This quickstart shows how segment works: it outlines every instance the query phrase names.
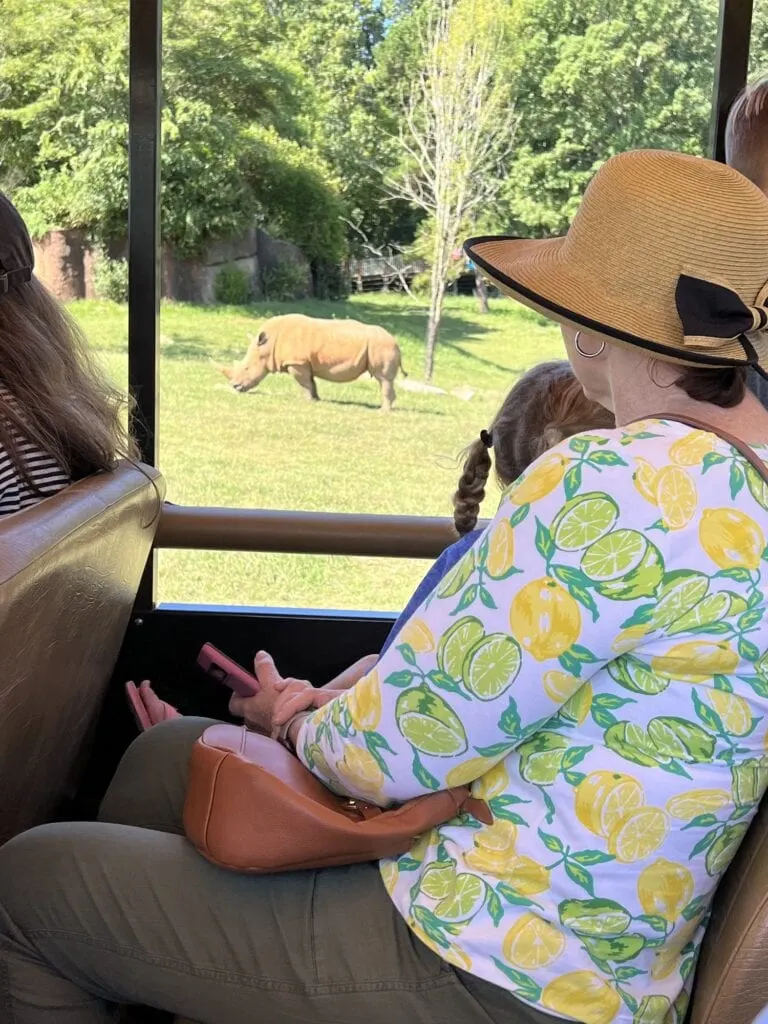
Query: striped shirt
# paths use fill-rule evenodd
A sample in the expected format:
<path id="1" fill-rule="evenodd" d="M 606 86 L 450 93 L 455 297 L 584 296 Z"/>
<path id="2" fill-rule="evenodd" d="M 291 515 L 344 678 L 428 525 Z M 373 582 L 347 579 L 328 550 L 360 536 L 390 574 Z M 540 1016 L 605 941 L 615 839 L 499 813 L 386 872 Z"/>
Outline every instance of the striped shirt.
<path id="1" fill-rule="evenodd" d="M 30 485 L 20 473 L 7 449 L 0 445 L 0 516 L 18 512 L 34 505 L 45 497 L 51 496 L 68 485 L 71 481 L 68 475 L 54 459 L 14 428 L 14 435 L 19 455 L 34 486 Z M 14 400 L 7 390 L 0 386 L 0 403 L 14 404 Z"/>

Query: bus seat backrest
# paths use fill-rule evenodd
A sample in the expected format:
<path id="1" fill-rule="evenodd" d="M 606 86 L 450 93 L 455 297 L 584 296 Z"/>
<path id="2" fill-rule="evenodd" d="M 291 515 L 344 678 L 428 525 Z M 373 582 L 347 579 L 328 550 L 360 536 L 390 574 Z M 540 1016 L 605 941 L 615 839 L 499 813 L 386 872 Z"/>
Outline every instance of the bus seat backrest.
<path id="1" fill-rule="evenodd" d="M 144 470 L 156 480 L 157 491 L 146 474 L 128 463 L 121 463 L 114 472 L 84 479 L 27 510 L 0 519 L 0 842 L 52 816 L 61 800 L 72 793 L 109 679 L 115 664 L 156 528 L 164 482 L 154 470 Z"/>
<path id="2" fill-rule="evenodd" d="M 690 1023 L 698 1024 L 750 1024 L 768 1002 L 768 801 L 764 800 L 715 896 L 712 918 L 705 937 L 695 979 Z"/>

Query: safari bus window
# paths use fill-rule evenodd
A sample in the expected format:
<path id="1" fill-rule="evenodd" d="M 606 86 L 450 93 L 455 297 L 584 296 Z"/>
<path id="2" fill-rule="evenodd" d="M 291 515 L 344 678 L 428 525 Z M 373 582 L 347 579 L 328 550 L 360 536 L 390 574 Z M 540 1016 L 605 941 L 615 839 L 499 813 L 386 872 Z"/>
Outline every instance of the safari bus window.
<path id="1" fill-rule="evenodd" d="M 511 385 L 534 364 L 563 355 L 558 329 L 487 288 L 461 250 L 462 239 L 477 234 L 549 235 L 564 232 L 591 175 L 605 158 L 628 148 L 653 147 L 704 153 L 708 147 L 718 0 L 422 0 L 164 0 L 164 105 L 162 117 L 163 301 L 160 328 L 160 461 L 171 501 L 181 504 L 448 516 L 460 467 L 456 455 L 487 426 Z M 4 0 L 0 81 L 0 183 L 19 203 L 38 239 L 40 275 L 70 303 L 97 354 L 119 384 L 126 379 L 127 0 Z M 398 609 L 426 566 L 411 562 L 289 556 L 162 552 L 158 599 Z M 492 486 L 483 511 L 492 515 L 499 494 Z M 764 24 L 766 0 L 758 0 L 758 23 Z"/>

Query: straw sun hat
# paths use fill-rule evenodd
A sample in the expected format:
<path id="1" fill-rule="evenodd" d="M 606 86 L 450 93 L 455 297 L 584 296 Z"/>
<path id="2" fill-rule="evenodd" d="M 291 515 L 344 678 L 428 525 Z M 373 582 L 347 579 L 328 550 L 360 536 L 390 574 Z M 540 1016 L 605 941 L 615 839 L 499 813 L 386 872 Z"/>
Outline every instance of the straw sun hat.
<path id="1" fill-rule="evenodd" d="M 613 157 L 594 175 L 566 236 L 539 240 L 493 237 L 472 238 L 464 244 L 466 253 L 498 288 L 554 321 L 603 335 L 608 341 L 643 348 L 661 360 L 711 367 L 752 364 L 768 377 L 768 198 L 746 178 L 721 163 L 671 152 L 639 150 Z"/>

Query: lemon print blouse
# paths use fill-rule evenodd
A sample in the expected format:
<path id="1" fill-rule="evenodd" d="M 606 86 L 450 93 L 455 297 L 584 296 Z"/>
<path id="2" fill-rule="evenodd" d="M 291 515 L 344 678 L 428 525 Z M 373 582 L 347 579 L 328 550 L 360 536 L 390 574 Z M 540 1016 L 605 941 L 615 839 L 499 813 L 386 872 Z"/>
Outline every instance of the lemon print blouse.
<path id="1" fill-rule="evenodd" d="M 718 438 L 671 421 L 651 420 L 617 431 L 575 436 L 538 460 L 508 491 L 489 529 L 437 587 L 370 673 L 354 689 L 310 716 L 299 735 L 302 761 L 335 790 L 384 805 L 469 781 L 494 812 L 490 827 L 465 814 L 419 838 L 408 854 L 380 865 L 392 901 L 417 936 L 447 961 L 509 990 L 546 1013 L 591 1024 L 681 1024 L 713 891 L 743 838 L 768 780 L 766 737 L 768 702 L 768 488 L 743 457 Z"/>

